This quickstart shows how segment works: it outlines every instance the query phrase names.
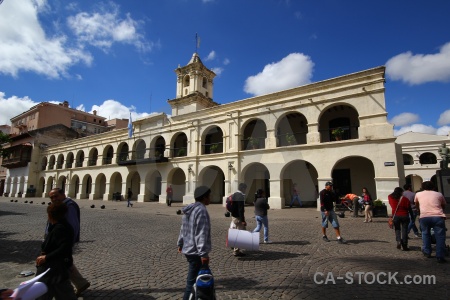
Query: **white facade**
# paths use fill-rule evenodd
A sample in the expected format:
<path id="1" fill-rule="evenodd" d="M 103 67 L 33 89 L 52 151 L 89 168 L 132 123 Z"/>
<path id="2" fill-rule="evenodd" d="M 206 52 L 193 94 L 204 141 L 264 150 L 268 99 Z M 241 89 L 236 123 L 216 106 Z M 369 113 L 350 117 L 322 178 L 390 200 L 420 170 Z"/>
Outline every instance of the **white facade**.
<path id="1" fill-rule="evenodd" d="M 127 130 L 118 130 L 61 143 L 41 150 L 38 163 L 40 170 L 35 183 L 38 195 L 46 196 L 52 187 L 63 187 L 69 196 L 79 199 L 111 200 L 116 191 L 124 195 L 130 186 L 137 201 L 158 201 L 165 204 L 165 189 L 170 183 L 174 190 L 174 200 L 189 203 L 194 201 L 193 192 L 197 185 L 211 186 L 213 203 L 222 203 L 227 195 L 235 191 L 239 182 L 247 182 L 247 203 L 253 202 L 253 194 L 259 187 L 266 190 L 271 208 L 283 208 L 290 202 L 292 185 L 296 183 L 303 203 L 317 205 L 317 192 L 323 188 L 326 181 L 332 181 L 340 194 L 351 192 L 360 194 L 363 187 L 367 187 L 374 199 L 386 199 L 403 177 L 401 150 L 395 143 L 392 124 L 388 124 L 384 93 L 384 67 L 379 67 L 291 89 L 221 105 L 212 100 L 214 73 L 205 68 L 195 53 L 188 66 L 177 69 L 177 97 L 169 101 L 173 115 L 155 114 L 133 122 L 134 136 L 128 139 Z M 338 126 L 345 131 L 342 139 L 332 136 L 330 132 Z M 183 85 L 185 76 L 189 76 L 189 90 Z"/>

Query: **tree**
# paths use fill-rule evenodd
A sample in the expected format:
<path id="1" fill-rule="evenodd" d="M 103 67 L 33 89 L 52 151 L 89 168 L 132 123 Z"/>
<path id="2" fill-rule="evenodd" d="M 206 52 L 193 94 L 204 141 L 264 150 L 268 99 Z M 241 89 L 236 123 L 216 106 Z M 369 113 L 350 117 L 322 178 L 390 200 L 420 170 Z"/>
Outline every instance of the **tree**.
<path id="1" fill-rule="evenodd" d="M 6 157 L 8 154 L 8 150 L 3 148 L 5 144 L 10 142 L 10 138 L 8 134 L 6 134 L 1 131 L 0 132 L 0 154 L 2 157 Z"/>

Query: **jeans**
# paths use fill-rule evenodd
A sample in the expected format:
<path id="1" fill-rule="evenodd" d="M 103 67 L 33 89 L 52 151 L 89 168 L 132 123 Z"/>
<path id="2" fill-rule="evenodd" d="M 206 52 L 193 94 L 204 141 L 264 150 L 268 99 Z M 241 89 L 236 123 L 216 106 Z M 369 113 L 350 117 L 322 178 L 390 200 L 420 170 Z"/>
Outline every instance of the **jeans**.
<path id="1" fill-rule="evenodd" d="M 269 231 L 268 226 L 268 217 L 266 216 L 255 216 L 256 221 L 257 223 L 257 227 L 252 231 L 255 232 L 260 232 L 262 224 L 263 226 L 264 224 L 264 241 L 268 241 L 269 240 L 268 235 Z"/>
<path id="2" fill-rule="evenodd" d="M 394 222 L 395 231 L 396 241 L 401 243 L 402 244 L 407 245 L 408 241 L 407 228 L 410 221 L 410 220 L 409 216 L 395 216 L 393 220 Z"/>
<path id="3" fill-rule="evenodd" d="M 292 198 L 291 203 L 290 201 L 290 206 L 291 208 L 296 200 L 297 200 L 299 204 L 300 207 L 302 207 L 302 203 L 298 195 L 294 195 Z"/>
<path id="4" fill-rule="evenodd" d="M 431 246 L 431 228 L 434 228 L 434 232 L 436 241 L 436 258 L 444 258 L 445 254 L 445 248 L 446 248 L 445 244 L 446 234 L 445 225 L 445 221 L 443 217 L 425 217 L 419 219 L 421 229 L 422 233 L 422 243 L 423 241 L 422 251 L 427 254 L 431 254 L 432 251 Z"/>
<path id="5" fill-rule="evenodd" d="M 184 295 L 183 300 L 188 300 L 191 294 L 192 288 L 195 282 L 201 267 L 201 257 L 196 255 L 185 255 L 187 260 L 189 264 L 189 267 L 187 276 L 186 287 Z"/>
<path id="6" fill-rule="evenodd" d="M 414 211 L 412 217 L 408 226 L 407 233 L 409 234 L 411 230 L 412 229 L 415 235 L 418 235 L 419 233 L 418 229 L 415 223 L 416 217 L 418 216 L 418 212 L 416 211 Z"/>

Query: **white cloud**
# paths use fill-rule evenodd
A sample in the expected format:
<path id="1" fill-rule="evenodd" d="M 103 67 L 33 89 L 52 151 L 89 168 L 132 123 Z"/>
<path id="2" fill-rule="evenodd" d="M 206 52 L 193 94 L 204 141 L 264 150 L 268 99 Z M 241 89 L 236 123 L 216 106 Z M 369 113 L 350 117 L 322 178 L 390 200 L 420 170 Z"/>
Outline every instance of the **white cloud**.
<path id="1" fill-rule="evenodd" d="M 436 132 L 437 135 L 450 135 L 450 126 L 443 126 L 439 128 L 438 128 Z"/>
<path id="2" fill-rule="evenodd" d="M 409 51 L 395 56 L 387 61 L 386 66 L 386 75 L 393 80 L 400 80 L 406 83 L 413 85 L 436 81 L 441 82 L 446 82 L 450 81 L 450 41 L 440 48 L 440 52 L 435 54 L 418 54 L 414 55 Z"/>
<path id="3" fill-rule="evenodd" d="M 306 84 L 311 82 L 311 80 L 314 64 L 311 60 L 310 57 L 300 53 L 291 53 L 280 61 L 266 65 L 263 70 L 263 71 L 254 76 L 248 77 L 245 83 L 244 90 L 247 93 L 255 95 L 260 95 L 287 89 Z"/>
<path id="4" fill-rule="evenodd" d="M 26 111 L 38 103 L 35 102 L 26 96 L 22 98 L 15 96 L 10 97 L 5 99 L 5 93 L 0 92 L 0 105 L 2 112 L 0 115 L 0 125 L 11 125 L 10 119 Z"/>
<path id="5" fill-rule="evenodd" d="M 219 76 L 223 73 L 224 69 L 220 67 L 215 67 L 211 69 L 217 76 Z"/>
<path id="6" fill-rule="evenodd" d="M 141 33 L 138 32 L 142 21 L 133 20 L 130 14 L 127 14 L 125 19 L 121 19 L 119 15 L 119 7 L 111 2 L 109 7 L 102 6 L 99 12 L 90 13 L 88 12 L 80 12 L 74 16 L 70 16 L 67 20 L 68 25 L 76 35 L 81 44 L 88 44 L 99 48 L 106 52 L 110 49 L 113 43 L 121 43 L 134 45 L 138 50 L 143 52 L 150 51 L 154 45 L 146 41 Z"/>
<path id="7" fill-rule="evenodd" d="M 205 59 L 205 61 L 210 61 L 214 59 L 215 59 L 216 55 L 216 53 L 213 49 L 213 51 L 211 51 Z"/>
<path id="8" fill-rule="evenodd" d="M 128 107 L 119 102 L 115 100 L 106 100 L 100 105 L 93 105 L 89 113 L 93 113 L 93 109 L 97 111 L 97 114 L 108 119 L 112 119 L 116 118 L 123 119 L 128 119 L 131 112 L 133 122 L 134 121 L 140 118 L 145 117 L 149 115 L 148 113 L 140 113 L 136 112 L 136 108 L 133 106 Z"/>
<path id="9" fill-rule="evenodd" d="M 228 65 L 230 62 L 231 61 L 227 58 L 225 58 L 223 62 L 224 65 Z"/>
<path id="10" fill-rule="evenodd" d="M 390 123 L 394 124 L 396 126 L 404 126 L 418 122 L 420 119 L 419 115 L 411 113 L 402 113 L 398 115 L 393 117 L 390 121 Z"/>
<path id="11" fill-rule="evenodd" d="M 90 65 L 92 61 L 91 55 L 79 47 L 71 47 L 67 45 L 67 37 L 62 34 L 50 37 L 47 36 L 39 20 L 38 14 L 48 9 L 46 0 L 23 0 L 21 1 L 4 1 L 0 10 L 0 73 L 17 77 L 20 71 L 33 72 L 47 76 L 51 78 L 59 78 L 62 76 L 67 76 L 67 70 L 72 66 L 81 62 Z"/>
<path id="12" fill-rule="evenodd" d="M 439 119 L 437 124 L 441 126 L 443 125 L 450 124 L 450 109 L 448 110 L 447 110 L 440 115 Z"/>
<path id="13" fill-rule="evenodd" d="M 403 134 L 407 132 L 416 132 L 430 134 L 436 134 L 437 130 L 432 126 L 420 124 L 413 124 L 411 125 L 402 127 L 396 130 L 394 130 L 394 135 L 397 136 Z"/>

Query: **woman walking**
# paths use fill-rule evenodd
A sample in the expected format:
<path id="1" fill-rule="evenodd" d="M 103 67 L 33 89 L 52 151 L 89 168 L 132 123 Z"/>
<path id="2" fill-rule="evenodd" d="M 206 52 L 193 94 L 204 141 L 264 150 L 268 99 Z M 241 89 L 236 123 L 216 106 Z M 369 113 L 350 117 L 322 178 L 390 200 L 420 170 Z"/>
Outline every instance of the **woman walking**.
<path id="1" fill-rule="evenodd" d="M 410 203 L 408 199 L 402 195 L 404 190 L 400 187 L 396 187 L 392 193 L 388 197 L 389 203 L 391 207 L 392 211 L 394 225 L 395 229 L 395 233 L 397 244 L 397 249 L 401 249 L 404 251 L 409 251 L 408 244 L 408 239 L 407 230 L 410 220 L 410 216 L 412 212 Z"/>
<path id="2" fill-rule="evenodd" d="M 365 219 L 364 223 L 371 222 L 372 222 L 372 215 L 373 215 L 372 211 L 373 205 L 373 201 L 369 192 L 366 187 L 363 187 L 361 196 L 363 201 L 364 207 Z"/>

